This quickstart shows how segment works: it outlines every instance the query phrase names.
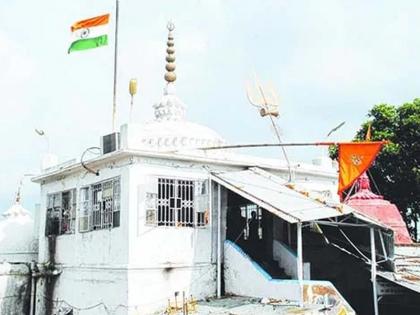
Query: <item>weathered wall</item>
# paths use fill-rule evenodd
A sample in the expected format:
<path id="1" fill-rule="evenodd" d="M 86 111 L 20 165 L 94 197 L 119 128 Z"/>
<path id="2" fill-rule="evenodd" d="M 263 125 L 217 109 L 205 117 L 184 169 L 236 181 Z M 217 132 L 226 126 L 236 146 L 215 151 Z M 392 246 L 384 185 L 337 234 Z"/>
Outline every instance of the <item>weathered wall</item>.
<path id="1" fill-rule="evenodd" d="M 272 298 L 290 302 L 296 304 L 299 300 L 302 292 L 302 297 L 305 305 L 324 304 L 326 295 L 328 298 L 328 303 L 332 305 L 330 310 L 326 310 L 325 314 L 331 315 L 340 314 L 355 314 L 352 308 L 331 283 L 327 281 L 302 281 L 302 291 L 298 280 L 285 280 L 273 279 L 257 264 L 250 259 L 240 248 L 230 241 L 225 241 L 225 273 L 224 275 L 226 288 L 226 292 L 234 295 L 264 298 Z"/>
<path id="2" fill-rule="evenodd" d="M 115 164 L 112 168 L 104 168 L 100 170 L 100 175 L 88 174 L 84 172 L 66 177 L 59 181 L 55 181 L 47 183 L 41 186 L 41 209 L 39 235 L 39 262 L 42 263 L 48 261 L 47 240 L 45 236 L 46 212 L 46 207 L 47 195 L 53 193 L 75 188 L 79 188 L 105 180 L 119 176 L 121 177 L 121 221 L 120 227 L 111 229 L 97 230 L 84 233 L 80 233 L 61 235 L 57 236 L 56 245 L 56 262 L 74 266 L 82 264 L 104 265 L 111 264 L 126 264 L 128 255 L 126 238 L 127 239 L 128 206 L 127 202 L 128 198 L 128 169 Z M 76 226 L 78 229 L 79 217 L 79 212 L 76 210 Z M 120 161 L 123 166 L 126 161 Z"/>
<path id="3" fill-rule="evenodd" d="M 40 241 L 39 264 L 46 264 L 49 260 L 47 241 L 45 236 L 46 204 L 47 194 L 84 186 L 121 175 L 121 222 L 120 227 L 108 230 L 103 230 L 57 236 L 56 241 L 55 261 L 62 272 L 54 283 L 45 279 L 40 280 L 37 289 L 38 315 L 46 315 L 42 301 L 55 300 L 54 311 L 64 307 L 67 303 L 80 308 L 102 304 L 89 310 L 82 310 L 74 314 L 107 314 L 104 305 L 119 314 L 138 314 L 135 312 L 148 312 L 158 306 L 166 306 L 168 298 L 172 298 L 175 291 L 185 291 L 197 298 L 216 295 L 216 275 L 215 271 L 217 236 L 216 225 L 217 214 L 213 206 L 210 210 L 210 222 L 206 227 L 198 228 L 145 226 L 145 201 L 146 193 L 150 187 L 149 178 L 159 176 L 193 179 L 208 179 L 208 171 L 200 163 L 152 158 L 129 157 L 101 167 L 99 176 L 82 172 L 57 178 L 53 181 L 46 181 L 41 187 L 41 206 L 39 235 Z M 222 242 L 225 237 L 226 222 L 224 213 L 222 220 Z M 213 166 L 225 170 L 238 170 L 239 166 Z M 226 207 L 226 194 L 223 188 L 222 203 Z M 52 288 L 52 294 L 45 290 L 46 284 Z M 76 225 L 78 225 L 79 212 L 77 212 Z M 213 194 L 213 202 L 217 199 Z"/>
<path id="4" fill-rule="evenodd" d="M 214 249 L 212 245 L 213 234 L 212 236 L 213 213 L 210 208 L 210 221 L 208 225 L 199 228 L 183 227 L 147 226 L 145 221 L 146 207 L 146 193 L 157 189 L 155 180 L 159 177 L 180 178 L 198 180 L 208 179 L 208 172 L 202 168 L 198 169 L 191 167 L 175 167 L 169 164 L 160 166 L 143 164 L 138 164 L 130 167 L 130 211 L 129 234 L 129 269 L 128 273 L 129 293 L 129 304 L 138 306 L 139 314 L 146 314 L 150 311 L 166 307 L 169 298 L 173 298 L 176 291 L 180 292 L 180 297 L 183 290 L 188 296 L 192 295 L 196 298 L 202 298 L 215 295 L 215 280 Z"/>
<path id="5" fill-rule="evenodd" d="M 274 240 L 273 243 L 273 258 L 278 262 L 280 267 L 284 269 L 286 274 L 291 276 L 294 280 L 298 278 L 297 267 L 297 257 L 295 253 L 286 245 L 278 241 Z M 304 261 L 303 268 L 303 280 L 310 280 L 310 263 Z"/>
<path id="6" fill-rule="evenodd" d="M 141 269 L 131 269 L 128 273 L 129 301 L 130 309 L 128 314 L 136 315 L 150 314 L 156 311 L 160 311 L 160 314 L 167 307 L 169 298 L 173 304 L 175 292 L 179 292 L 178 301 L 182 301 L 182 293 L 185 292 L 186 297 L 192 296 L 196 299 L 203 299 L 210 296 L 213 296 L 216 289 L 216 269 L 214 265 L 206 264 L 197 264 L 193 266 Z"/>
<path id="7" fill-rule="evenodd" d="M 105 315 L 109 314 L 118 315 L 127 315 L 127 273 L 126 268 L 114 266 L 82 266 L 78 267 L 72 266 L 63 266 L 61 275 L 57 279 L 54 286 L 53 297 L 45 295 L 49 279 L 42 279 L 38 280 L 36 299 L 37 301 L 36 310 L 36 314 L 41 315 L 48 314 L 47 304 L 52 301 L 52 307 L 51 314 L 65 314 L 66 310 L 73 309 L 73 315 Z"/>
<path id="8" fill-rule="evenodd" d="M 61 272 L 60 276 L 40 279 L 37 284 L 37 315 L 54 314 L 60 310 L 64 310 L 71 305 L 76 307 L 74 314 L 107 314 L 105 308 L 115 308 L 119 305 L 127 305 L 127 297 L 128 223 L 128 169 L 125 165 L 130 162 L 125 160 L 100 169 L 100 175 L 82 173 L 67 176 L 58 181 L 48 182 L 41 186 L 41 209 L 39 235 L 39 263 L 41 268 L 54 260 L 57 269 Z M 84 233 L 78 232 L 79 212 L 76 212 L 76 234 L 60 235 L 56 237 L 54 259 L 48 253 L 48 239 L 45 235 L 46 207 L 47 194 L 85 186 L 118 176 L 121 178 L 121 203 L 120 226 L 115 228 L 91 231 Z M 115 314 L 127 314 L 127 310 L 120 306 Z M 52 301 L 53 308 L 50 314 L 46 305 Z M 99 304 L 99 306 L 75 312 L 79 308 L 87 308 Z"/>
<path id="9" fill-rule="evenodd" d="M 224 273 L 225 289 L 226 293 L 234 295 L 257 297 L 263 298 L 264 297 L 295 301 L 299 301 L 299 283 L 295 280 L 281 280 L 273 279 L 257 264 L 252 261 L 240 248 L 229 241 L 226 241 L 224 247 L 225 254 L 224 261 Z"/>
<path id="10" fill-rule="evenodd" d="M 31 287 L 31 276 L 30 271 L 27 265 L 19 263 L 13 264 L 5 262 L 0 264 L 0 315 L 20 315 L 29 314 Z"/>

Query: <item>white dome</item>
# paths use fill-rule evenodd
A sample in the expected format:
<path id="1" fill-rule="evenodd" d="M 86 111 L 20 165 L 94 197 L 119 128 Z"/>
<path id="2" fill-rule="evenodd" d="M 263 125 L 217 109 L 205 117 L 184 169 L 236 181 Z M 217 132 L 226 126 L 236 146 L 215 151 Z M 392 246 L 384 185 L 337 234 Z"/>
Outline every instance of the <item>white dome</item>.
<path id="1" fill-rule="evenodd" d="M 138 135 L 142 148 L 152 150 L 163 151 L 179 149 L 196 148 L 202 147 L 219 146 L 225 144 L 225 141 L 214 131 L 207 127 L 194 123 L 186 121 L 165 121 L 163 122 L 154 122 L 143 125 Z"/>
<path id="2" fill-rule="evenodd" d="M 148 123 L 141 125 L 132 124 L 123 126 L 121 130 L 123 147 L 130 149 L 135 149 L 157 151 L 163 151 L 180 150 L 224 145 L 226 142 L 219 134 L 207 127 L 194 123 L 190 122 L 185 119 L 186 106 L 178 97 L 175 93 L 175 85 L 169 84 L 164 88 L 164 93 L 160 101 L 154 105 L 155 113 L 155 118 L 153 122 Z"/>
<path id="3" fill-rule="evenodd" d="M 37 249 L 37 244 L 34 232 L 34 221 L 29 212 L 18 203 L 16 203 L 9 209 L 3 213 L 3 217 L 0 221 L 0 259 L 10 261 L 30 261 Z"/>

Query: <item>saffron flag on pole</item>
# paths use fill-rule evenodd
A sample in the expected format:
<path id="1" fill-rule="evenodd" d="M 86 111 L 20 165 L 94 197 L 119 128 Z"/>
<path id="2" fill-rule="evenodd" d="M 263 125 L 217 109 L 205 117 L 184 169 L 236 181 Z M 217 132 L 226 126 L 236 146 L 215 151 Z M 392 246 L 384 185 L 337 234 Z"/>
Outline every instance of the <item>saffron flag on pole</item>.
<path id="1" fill-rule="evenodd" d="M 338 194 L 341 195 L 343 191 L 350 187 L 358 177 L 366 171 L 371 165 L 385 142 L 383 140 L 378 142 L 363 142 L 341 143 L 338 144 L 339 148 L 339 155 L 338 159 L 339 163 L 339 177 Z"/>
<path id="2" fill-rule="evenodd" d="M 73 38 L 67 53 L 100 47 L 108 44 L 108 38 L 107 31 L 109 20 L 109 14 L 103 15 L 87 19 L 76 22 L 71 26 L 72 36 Z"/>

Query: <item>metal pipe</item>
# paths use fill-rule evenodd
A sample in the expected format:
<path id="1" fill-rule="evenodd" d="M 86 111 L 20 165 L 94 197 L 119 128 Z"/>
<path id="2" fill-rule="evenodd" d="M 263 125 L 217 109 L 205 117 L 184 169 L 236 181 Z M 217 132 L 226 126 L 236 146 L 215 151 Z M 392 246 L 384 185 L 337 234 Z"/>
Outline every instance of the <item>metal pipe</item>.
<path id="1" fill-rule="evenodd" d="M 194 148 L 200 150 L 209 150 L 230 149 L 240 148 L 263 147 L 276 147 L 309 146 L 326 146 L 342 144 L 355 144 L 352 142 L 310 142 L 308 143 L 278 143 L 248 144 L 233 145 L 219 146 L 204 147 L 200 147 Z M 376 143 L 387 144 L 387 141 L 374 141 L 372 142 L 366 142 L 366 144 L 372 144 Z M 365 142 L 358 142 L 359 146 L 365 144 Z"/>
<path id="2" fill-rule="evenodd" d="M 387 251 L 385 245 L 385 244 L 382 233 L 380 230 L 379 233 L 382 249 L 385 260 L 388 260 L 388 256 Z"/>
<path id="3" fill-rule="evenodd" d="M 297 268 L 299 287 L 299 306 L 302 307 L 304 303 L 303 298 L 303 258 L 302 251 L 303 253 L 302 246 L 302 222 L 298 221 L 300 222 L 297 222 Z"/>
<path id="4" fill-rule="evenodd" d="M 371 253 L 371 278 L 373 290 L 373 294 L 374 314 L 378 315 L 378 302 L 377 293 L 376 272 L 376 258 L 375 237 L 375 232 L 374 228 L 370 227 L 370 233 Z"/>
<path id="5" fill-rule="evenodd" d="M 221 209 L 222 211 L 221 202 L 221 186 L 222 185 L 218 184 L 218 194 L 217 198 L 218 202 L 217 212 L 218 210 L 217 217 L 217 297 L 220 298 L 221 296 Z"/>
<path id="6" fill-rule="evenodd" d="M 213 202 L 213 182 L 210 177 L 208 180 L 208 189 L 209 195 L 208 193 L 209 201 L 208 199 L 209 205 L 209 209 L 207 225 L 208 223 L 212 228 L 213 224 L 213 215 L 214 211 Z M 214 233 L 211 233 L 211 245 L 212 243 L 211 250 L 211 262 L 213 263 L 215 259 L 214 246 Z"/>
<path id="7" fill-rule="evenodd" d="M 114 52 L 114 66 L 113 87 L 113 97 L 112 118 L 112 128 L 113 132 L 115 132 L 116 118 L 116 98 L 117 76 L 117 71 L 118 49 L 118 33 L 119 11 L 119 0 L 116 0 L 115 23 L 115 31 Z"/>
<path id="8" fill-rule="evenodd" d="M 35 315 L 35 303 L 36 299 L 35 292 L 35 263 L 33 260 L 30 264 L 31 281 L 31 285 L 30 304 L 30 315 Z"/>

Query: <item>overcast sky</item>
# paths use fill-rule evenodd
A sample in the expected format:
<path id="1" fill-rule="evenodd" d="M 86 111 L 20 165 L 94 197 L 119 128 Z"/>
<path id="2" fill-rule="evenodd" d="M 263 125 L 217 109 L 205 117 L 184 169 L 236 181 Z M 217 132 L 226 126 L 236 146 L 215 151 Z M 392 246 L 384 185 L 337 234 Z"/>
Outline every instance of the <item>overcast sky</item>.
<path id="1" fill-rule="evenodd" d="M 275 141 L 267 120 L 262 119 L 246 101 L 245 84 L 256 72 L 261 81 L 271 82 L 281 99 L 279 123 L 284 141 L 323 141 L 327 132 L 343 120 L 347 123 L 332 137 L 337 140 L 350 140 L 373 104 L 385 102 L 399 105 L 419 96 L 420 1 L 362 1 L 236 0 L 143 1 L 133 0 L 120 0 L 120 33 L 118 87 L 119 125 L 128 120 L 129 97 L 127 85 L 131 77 L 139 78 L 139 93 L 135 100 L 134 121 L 144 122 L 152 119 L 152 106 L 162 95 L 167 20 L 171 19 L 176 23 L 175 40 L 177 63 L 177 92 L 188 106 L 187 115 L 189 120 L 210 126 L 232 143 Z M 25 173 L 39 173 L 40 157 L 47 150 L 45 141 L 34 133 L 34 128 L 44 129 L 49 136 L 52 150 L 62 161 L 79 157 L 86 147 L 99 145 L 99 136 L 111 130 L 113 43 L 108 47 L 67 55 L 71 24 L 78 20 L 114 11 L 116 3 L 112 0 L 32 1 L 0 1 L 0 82 L 1 100 L 0 211 L 6 210 L 12 203 L 19 178 Z M 38 200 L 38 186 L 25 179 L 23 205 L 31 211 Z M 319 149 L 288 151 L 293 160 L 309 160 L 321 153 Z"/>

